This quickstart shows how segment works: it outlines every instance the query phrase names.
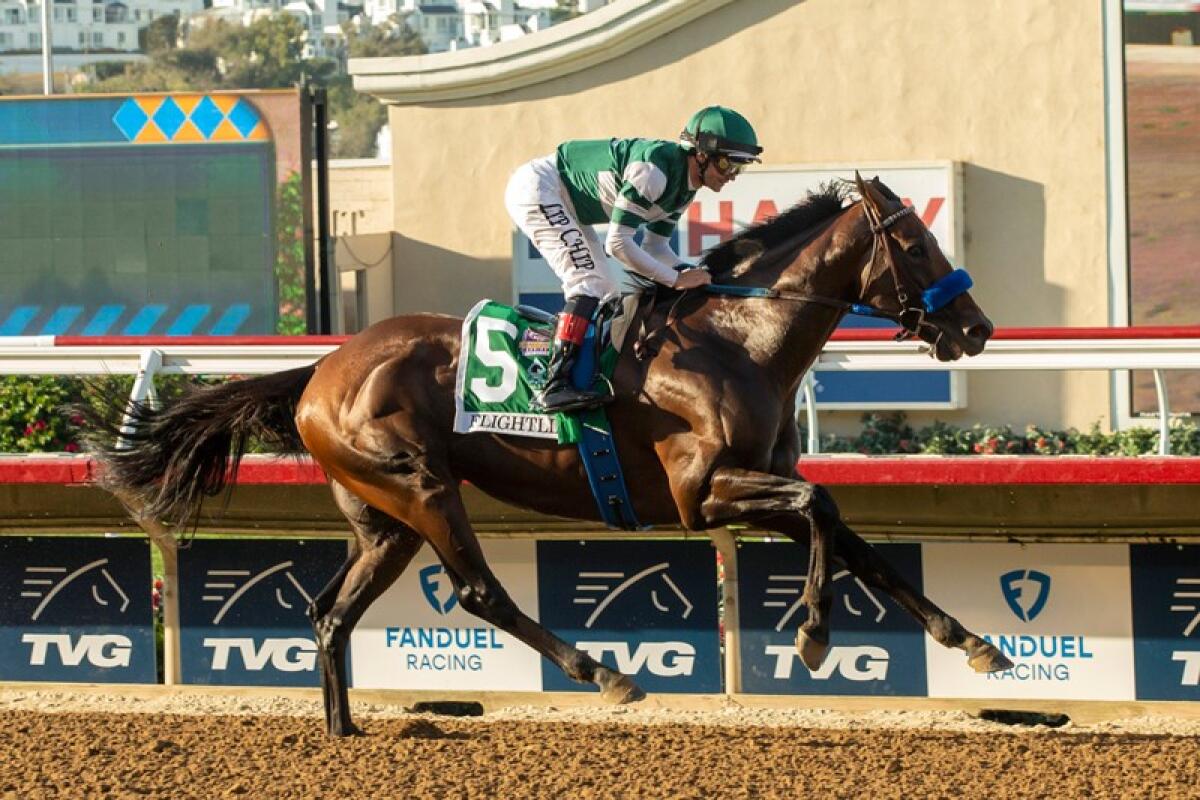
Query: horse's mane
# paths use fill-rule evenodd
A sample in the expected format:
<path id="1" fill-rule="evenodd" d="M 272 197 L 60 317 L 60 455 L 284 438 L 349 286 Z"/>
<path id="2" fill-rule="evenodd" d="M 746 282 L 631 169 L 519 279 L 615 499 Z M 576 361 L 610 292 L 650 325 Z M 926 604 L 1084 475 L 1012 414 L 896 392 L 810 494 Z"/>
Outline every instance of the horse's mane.
<path id="1" fill-rule="evenodd" d="M 727 276 L 734 268 L 749 257 L 770 251 L 838 215 L 845 206 L 845 201 L 854 185 L 846 181 L 834 180 L 821 185 L 788 210 L 744 230 L 705 253 L 702 262 L 715 279 Z"/>

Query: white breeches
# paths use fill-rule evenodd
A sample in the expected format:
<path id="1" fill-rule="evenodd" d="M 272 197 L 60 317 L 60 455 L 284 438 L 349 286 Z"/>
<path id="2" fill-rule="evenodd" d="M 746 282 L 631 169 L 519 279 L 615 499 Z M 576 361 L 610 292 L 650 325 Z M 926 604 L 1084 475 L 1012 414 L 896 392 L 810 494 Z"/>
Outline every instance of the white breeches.
<path id="1" fill-rule="evenodd" d="M 512 219 L 538 250 L 562 283 L 565 298 L 589 296 L 601 299 L 619 288 L 610 272 L 603 245 L 592 227 L 579 222 L 568 194 L 559 177 L 554 155 L 530 161 L 516 170 L 509 180 L 505 194 L 505 205 Z"/>

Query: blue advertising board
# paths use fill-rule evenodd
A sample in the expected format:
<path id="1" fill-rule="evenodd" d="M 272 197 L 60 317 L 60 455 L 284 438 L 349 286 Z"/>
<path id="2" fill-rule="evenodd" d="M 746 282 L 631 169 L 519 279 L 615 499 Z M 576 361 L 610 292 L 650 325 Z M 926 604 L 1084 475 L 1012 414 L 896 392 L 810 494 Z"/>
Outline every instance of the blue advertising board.
<path id="1" fill-rule="evenodd" d="M 1140 700 L 1200 700 L 1200 545 L 1130 545 L 1131 594 L 1132 598 L 1136 697 Z"/>
<path id="2" fill-rule="evenodd" d="M 197 539 L 179 553 L 181 679 L 188 684 L 291 686 L 316 686 L 319 680 L 316 645 L 305 610 L 346 559 L 347 546 L 344 541 Z"/>
<path id="3" fill-rule="evenodd" d="M 151 603 L 151 565 L 148 541 L 138 538 L 64 537 L 15 538 L 0 537 L 0 679 L 64 682 L 156 683 L 155 643 Z"/>
<path id="4" fill-rule="evenodd" d="M 540 622 L 557 635 L 607 665 L 631 676 L 648 692 L 716 693 L 722 690 L 720 650 L 717 623 L 718 596 L 715 551 L 707 540 L 689 541 L 538 541 L 537 554 Z M 594 687 L 574 683 L 554 665 L 542 659 L 543 690 L 551 691 L 594 691 Z"/>
<path id="5" fill-rule="evenodd" d="M 746 542 L 738 548 L 741 679 L 743 692 L 758 694 L 895 695 L 917 696 L 926 694 L 926 660 L 922 628 L 886 594 L 869 587 L 844 569 L 833 575 L 832 645 L 822 666 L 812 673 L 801 662 L 795 646 L 795 633 L 808 614 L 800 602 L 806 580 L 807 550 L 791 543 Z M 920 589 L 922 581 L 920 544 L 885 544 L 876 546 L 909 583 Z"/>

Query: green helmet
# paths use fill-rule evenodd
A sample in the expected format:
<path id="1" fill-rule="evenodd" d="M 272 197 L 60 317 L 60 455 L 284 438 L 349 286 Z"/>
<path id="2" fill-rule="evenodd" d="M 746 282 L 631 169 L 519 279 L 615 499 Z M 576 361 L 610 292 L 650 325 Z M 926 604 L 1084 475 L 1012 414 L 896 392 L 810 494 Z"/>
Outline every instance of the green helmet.
<path id="1" fill-rule="evenodd" d="M 731 109 L 721 106 L 709 106 L 695 113 L 688 121 L 680 135 L 680 143 L 684 148 L 708 154 L 723 154 L 736 161 L 760 161 L 759 155 L 764 151 L 759 145 L 754 129 L 744 117 Z"/>

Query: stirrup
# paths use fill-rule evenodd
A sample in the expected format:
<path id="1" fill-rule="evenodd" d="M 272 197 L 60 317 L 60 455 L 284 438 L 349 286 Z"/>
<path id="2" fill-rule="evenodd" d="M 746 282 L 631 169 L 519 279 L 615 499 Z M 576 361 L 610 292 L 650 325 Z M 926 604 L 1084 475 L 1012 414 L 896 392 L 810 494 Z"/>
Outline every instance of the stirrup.
<path id="1" fill-rule="evenodd" d="M 539 394 L 531 402 L 531 409 L 539 413 L 567 413 L 600 407 L 612 401 L 615 397 L 610 393 L 599 392 L 584 390 L 571 389 L 563 391 L 573 392 L 575 397 L 566 399 L 562 402 L 552 405 L 546 405 L 545 397 Z"/>

